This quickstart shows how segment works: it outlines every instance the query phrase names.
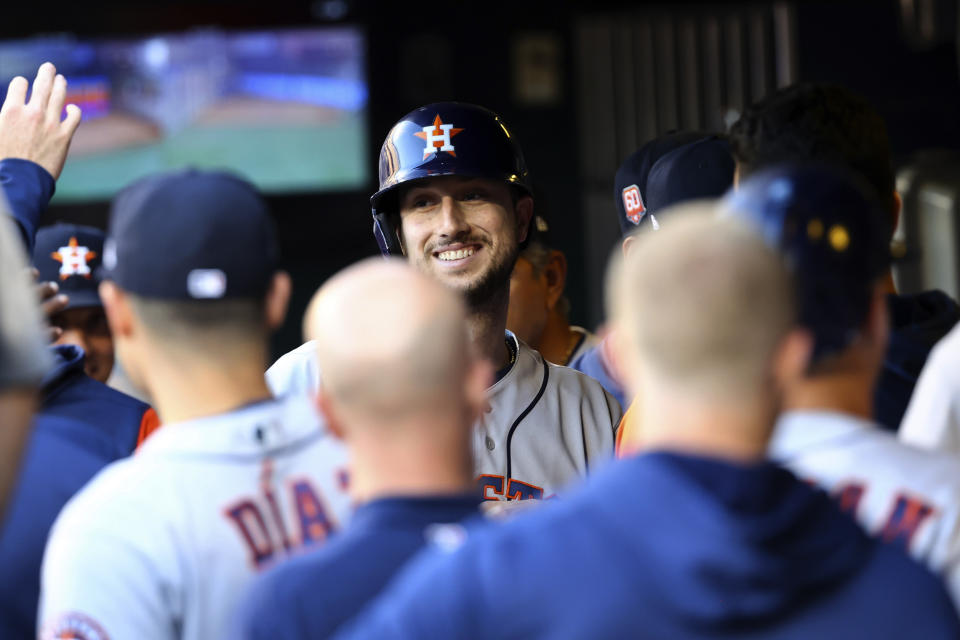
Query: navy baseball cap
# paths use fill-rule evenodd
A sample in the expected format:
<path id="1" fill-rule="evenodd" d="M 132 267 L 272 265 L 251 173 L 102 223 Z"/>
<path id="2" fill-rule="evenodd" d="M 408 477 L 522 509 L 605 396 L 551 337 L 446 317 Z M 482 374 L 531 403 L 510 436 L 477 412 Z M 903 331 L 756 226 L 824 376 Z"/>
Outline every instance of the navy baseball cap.
<path id="1" fill-rule="evenodd" d="M 659 227 L 656 215 L 666 208 L 686 201 L 703 198 L 717 198 L 724 195 L 733 185 L 735 163 L 728 141 L 712 136 L 679 147 L 662 156 L 651 168 L 647 180 L 646 215 L 642 218 L 638 227 L 651 226 L 655 229 Z"/>
<path id="2" fill-rule="evenodd" d="M 815 340 L 814 359 L 842 350 L 857 336 L 869 312 L 875 285 L 891 263 L 889 214 L 872 189 L 857 176 L 838 167 L 814 166 L 780 166 L 752 174 L 721 202 L 722 215 L 732 216 L 753 227 L 769 246 L 780 253 L 793 277 L 801 324 L 811 330 Z"/>
<path id="3" fill-rule="evenodd" d="M 58 283 L 61 293 L 66 294 L 69 300 L 66 309 L 102 306 L 98 291 L 100 266 L 102 259 L 105 233 L 97 228 L 71 224 L 61 223 L 41 228 L 37 231 L 32 265 L 39 271 L 39 281 L 53 281 Z"/>
<path id="4" fill-rule="evenodd" d="M 648 178 L 651 168 L 662 156 L 679 147 L 707 137 L 709 134 L 698 132 L 671 132 L 645 143 L 642 147 L 626 158 L 619 168 L 615 176 L 614 197 L 622 235 L 626 236 L 634 232 L 646 214 L 648 194 Z"/>
<path id="5" fill-rule="evenodd" d="M 266 203 L 250 183 L 228 172 L 187 169 L 153 175 L 142 179 L 125 188 L 113 201 L 103 261 L 104 277 L 129 292 L 148 298 L 173 299 L 194 299 L 259 298 L 267 291 L 278 265 L 278 251 L 275 230 Z"/>

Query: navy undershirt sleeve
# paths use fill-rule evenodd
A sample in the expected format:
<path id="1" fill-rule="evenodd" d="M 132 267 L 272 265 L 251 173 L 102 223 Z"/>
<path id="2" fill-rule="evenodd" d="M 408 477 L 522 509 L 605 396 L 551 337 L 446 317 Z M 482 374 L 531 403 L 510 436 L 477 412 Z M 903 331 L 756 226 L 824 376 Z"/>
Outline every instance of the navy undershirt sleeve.
<path id="1" fill-rule="evenodd" d="M 0 185 L 9 204 L 11 214 L 19 229 L 29 256 L 32 257 L 37 229 L 42 215 L 46 209 L 55 191 L 55 181 L 51 174 L 39 165 L 31 161 L 17 158 L 0 159 Z"/>

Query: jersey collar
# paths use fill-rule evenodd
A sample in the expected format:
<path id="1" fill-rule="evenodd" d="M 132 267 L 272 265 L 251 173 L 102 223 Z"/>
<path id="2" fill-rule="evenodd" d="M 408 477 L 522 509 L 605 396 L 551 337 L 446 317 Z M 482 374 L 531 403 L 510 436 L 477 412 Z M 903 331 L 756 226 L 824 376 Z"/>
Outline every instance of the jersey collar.
<path id="1" fill-rule="evenodd" d="M 253 455 L 258 456 L 277 452 L 292 446 L 298 446 L 309 440 L 330 435 L 308 398 L 297 396 L 280 399 L 273 399 L 248 405 L 227 413 L 162 426 L 147 440 L 138 452 L 137 456 L 160 455 L 171 452 L 231 456 Z"/>
<path id="2" fill-rule="evenodd" d="M 353 530 L 373 530 L 394 529 L 421 530 L 428 525 L 438 523 L 454 523 L 479 514 L 480 499 L 474 491 L 469 493 L 425 496 L 393 496 L 378 498 L 358 506 L 351 519 L 350 526 Z"/>
<path id="3" fill-rule="evenodd" d="M 857 438 L 864 429 L 871 429 L 877 427 L 874 423 L 853 415 L 835 411 L 823 410 L 794 410 L 784 412 L 777 421 L 769 447 L 770 455 L 778 460 L 787 461 L 800 453 L 821 447 L 833 447 L 838 440 L 848 438 Z"/>

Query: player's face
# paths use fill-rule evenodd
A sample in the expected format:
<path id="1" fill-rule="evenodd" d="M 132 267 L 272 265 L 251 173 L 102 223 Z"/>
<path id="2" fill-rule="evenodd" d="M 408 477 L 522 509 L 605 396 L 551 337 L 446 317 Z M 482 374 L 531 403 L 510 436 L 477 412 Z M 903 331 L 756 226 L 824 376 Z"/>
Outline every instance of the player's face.
<path id="1" fill-rule="evenodd" d="M 409 261 L 418 268 L 463 293 L 469 306 L 478 306 L 506 287 L 532 212 L 532 201 L 526 197 L 515 203 L 509 185 L 490 180 L 445 176 L 422 181 L 404 190 L 399 198 L 403 244 Z"/>
<path id="2" fill-rule="evenodd" d="M 114 347 L 104 311 L 101 307 L 83 307 L 64 310 L 51 318 L 51 324 L 62 329 L 63 333 L 55 344 L 68 344 L 75 345 L 83 349 L 86 355 L 85 362 L 85 372 L 94 379 L 105 383 L 111 373 L 114 362 Z"/>
<path id="3" fill-rule="evenodd" d="M 507 321 L 507 328 L 529 345 L 538 350 L 549 313 L 547 298 L 548 293 L 544 274 L 536 275 L 532 264 L 522 256 L 517 259 L 510 280 L 510 297 Z"/>

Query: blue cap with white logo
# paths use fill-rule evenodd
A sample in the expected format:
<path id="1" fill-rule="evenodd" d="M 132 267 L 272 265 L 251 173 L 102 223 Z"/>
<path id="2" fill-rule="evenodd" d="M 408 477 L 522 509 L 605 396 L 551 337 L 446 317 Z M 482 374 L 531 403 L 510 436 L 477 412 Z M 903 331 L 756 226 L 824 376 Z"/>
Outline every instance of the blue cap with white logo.
<path id="1" fill-rule="evenodd" d="M 127 291 L 148 298 L 175 299 L 197 299 L 258 298 L 265 295 L 278 265 L 276 234 L 266 203 L 250 183 L 227 172 L 190 169 L 151 175 L 128 186 L 113 201 L 103 259 L 103 276 Z"/>

